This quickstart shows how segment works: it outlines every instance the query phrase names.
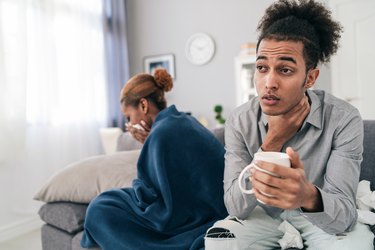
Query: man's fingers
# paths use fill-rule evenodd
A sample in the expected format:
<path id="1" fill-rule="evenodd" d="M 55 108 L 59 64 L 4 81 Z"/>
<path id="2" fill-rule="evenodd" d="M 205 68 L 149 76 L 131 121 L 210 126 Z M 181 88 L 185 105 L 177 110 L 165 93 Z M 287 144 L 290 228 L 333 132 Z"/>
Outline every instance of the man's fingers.
<path id="1" fill-rule="evenodd" d="M 294 151 L 291 147 L 287 147 L 286 152 L 288 155 L 290 159 L 292 168 L 299 168 L 304 169 L 303 163 L 302 163 L 300 158 L 297 152 Z"/>
<path id="2" fill-rule="evenodd" d="M 301 115 L 298 116 L 298 118 L 306 119 L 305 118 L 307 114 L 310 110 L 310 105 L 308 101 L 308 97 L 306 96 L 304 96 L 301 100 L 299 104 L 295 107 L 297 112 Z"/>

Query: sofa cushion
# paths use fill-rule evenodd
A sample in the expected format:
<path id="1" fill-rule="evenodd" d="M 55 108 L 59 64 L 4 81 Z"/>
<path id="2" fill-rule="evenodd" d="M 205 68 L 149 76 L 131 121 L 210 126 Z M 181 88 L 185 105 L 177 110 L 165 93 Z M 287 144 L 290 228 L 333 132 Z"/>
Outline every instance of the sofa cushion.
<path id="1" fill-rule="evenodd" d="M 40 218 L 48 224 L 63 230 L 71 234 L 75 233 L 82 230 L 86 211 L 88 204 L 80 204 L 68 202 L 57 202 L 55 203 L 46 203 L 40 208 L 39 213 Z"/>
<path id="2" fill-rule="evenodd" d="M 375 120 L 364 120 L 364 142 L 363 147 L 364 145 L 363 160 L 361 166 L 361 171 L 360 180 L 366 180 L 370 181 L 371 187 L 370 185 L 371 190 L 375 190 Z"/>
<path id="3" fill-rule="evenodd" d="M 73 237 L 72 242 L 72 250 L 85 250 L 85 249 L 87 250 L 87 248 L 82 248 L 80 244 L 83 234 L 83 231 L 82 231 L 78 233 Z M 100 248 L 98 247 L 92 247 L 94 248 L 90 248 L 90 250 L 100 250 Z"/>
<path id="4" fill-rule="evenodd" d="M 41 233 L 42 249 L 45 250 L 72 250 L 72 248 L 71 243 L 74 235 L 72 235 L 62 230 L 56 228 L 47 224 L 42 225 Z"/>
<path id="5" fill-rule="evenodd" d="M 112 154 L 92 157 L 73 163 L 59 171 L 47 181 L 41 189 L 34 197 L 34 199 L 46 202 L 64 201 L 68 201 L 80 203 L 88 203 L 97 195 L 109 189 L 113 188 L 131 186 L 132 182 L 136 175 L 136 164 L 141 150 L 134 150 L 132 151 L 119 152 Z"/>

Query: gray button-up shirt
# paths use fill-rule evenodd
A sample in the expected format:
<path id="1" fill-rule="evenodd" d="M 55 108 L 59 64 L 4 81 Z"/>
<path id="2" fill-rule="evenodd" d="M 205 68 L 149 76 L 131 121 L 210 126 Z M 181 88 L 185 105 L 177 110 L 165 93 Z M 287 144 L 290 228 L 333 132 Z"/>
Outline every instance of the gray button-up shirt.
<path id="1" fill-rule="evenodd" d="M 300 130 L 282 147 L 283 153 L 288 146 L 292 147 L 299 154 L 304 165 L 306 176 L 319 190 L 321 194 L 324 208 L 324 212 L 308 213 L 300 210 L 302 216 L 326 232 L 332 234 L 351 230 L 357 219 L 355 200 L 356 192 L 359 179 L 363 148 L 363 122 L 357 109 L 345 102 L 321 90 L 308 90 L 307 94 L 311 103 L 311 110 Z M 283 210 L 258 203 L 254 195 L 243 194 L 238 187 L 238 178 L 241 170 L 253 160 L 254 153 L 259 151 L 266 134 L 267 118 L 261 111 L 258 99 L 257 96 L 248 102 L 236 108 L 228 119 L 225 126 L 225 142 L 226 148 L 224 181 L 225 203 L 229 214 L 244 219 L 249 215 L 256 205 L 261 205 L 269 215 L 275 217 L 279 215 Z"/>

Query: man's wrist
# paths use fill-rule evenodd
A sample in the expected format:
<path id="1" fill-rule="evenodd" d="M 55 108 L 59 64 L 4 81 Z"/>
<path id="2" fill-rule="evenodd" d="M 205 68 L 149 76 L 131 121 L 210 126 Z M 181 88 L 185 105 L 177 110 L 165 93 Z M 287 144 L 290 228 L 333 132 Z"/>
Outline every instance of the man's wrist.
<path id="1" fill-rule="evenodd" d="M 301 208 L 304 212 L 323 212 L 323 205 L 322 198 L 320 192 L 312 183 L 310 187 L 312 192 L 309 194 L 312 194 L 307 196 L 309 197 L 306 201 Z"/>
<path id="2" fill-rule="evenodd" d="M 270 132 L 266 135 L 266 136 L 264 140 L 262 146 L 261 144 L 261 149 L 264 151 L 269 151 L 278 152 L 282 149 L 284 142 L 282 139 Z"/>
<path id="3" fill-rule="evenodd" d="M 277 152 L 281 151 L 282 147 L 282 144 L 281 146 L 276 143 L 272 143 L 266 144 L 268 143 L 263 143 L 260 148 L 261 148 L 262 151 L 270 151 Z"/>

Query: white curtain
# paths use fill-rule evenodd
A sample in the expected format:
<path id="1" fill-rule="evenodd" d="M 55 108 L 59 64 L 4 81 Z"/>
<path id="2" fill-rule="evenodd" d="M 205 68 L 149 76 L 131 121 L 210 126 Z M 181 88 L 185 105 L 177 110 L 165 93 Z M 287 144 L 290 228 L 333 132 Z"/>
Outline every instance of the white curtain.
<path id="1" fill-rule="evenodd" d="M 35 214 L 39 203 L 32 201 L 32 196 L 51 174 L 75 160 L 101 153 L 99 128 L 105 126 L 107 119 L 107 92 L 105 78 L 102 13 L 102 0 L 0 0 L 0 197 L 2 201 L 0 207 L 0 228 L 15 219 Z"/>

